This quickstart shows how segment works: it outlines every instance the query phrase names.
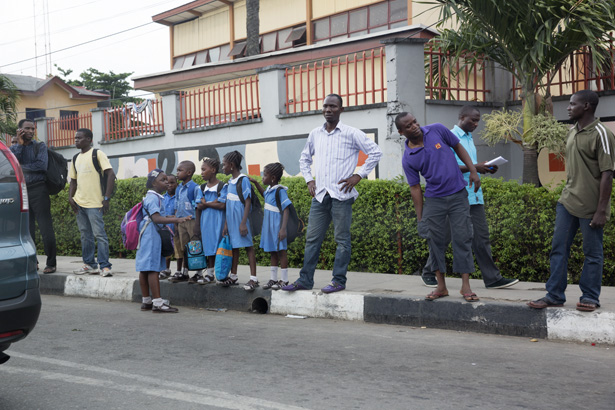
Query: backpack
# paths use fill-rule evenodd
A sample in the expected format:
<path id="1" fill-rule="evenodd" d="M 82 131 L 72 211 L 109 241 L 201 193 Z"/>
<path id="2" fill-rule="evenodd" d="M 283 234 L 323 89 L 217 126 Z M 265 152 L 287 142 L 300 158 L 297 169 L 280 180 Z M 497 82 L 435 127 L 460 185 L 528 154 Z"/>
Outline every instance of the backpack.
<path id="1" fill-rule="evenodd" d="M 134 250 L 138 249 L 140 238 L 139 226 L 143 218 L 142 210 L 143 208 L 143 203 L 139 202 L 124 215 L 121 224 L 121 229 L 122 241 L 125 249 L 130 250 Z"/>
<path id="2" fill-rule="evenodd" d="M 194 187 L 195 185 L 198 186 L 193 180 L 191 180 L 184 186 L 188 186 L 190 185 L 187 192 L 187 197 L 192 204 L 193 207 L 196 207 L 195 198 L 195 191 Z"/>
<path id="3" fill-rule="evenodd" d="M 255 193 L 254 187 L 250 183 L 251 189 L 251 196 L 250 194 L 251 204 L 249 217 L 252 230 L 252 235 L 257 235 L 261 233 L 262 226 L 263 220 L 264 215 L 262 206 L 258 198 Z M 241 188 L 237 190 L 237 194 L 242 204 L 245 204 L 245 199 L 243 196 L 242 183 L 242 179 L 247 177 L 243 176 L 238 179 L 237 185 Z"/>
<path id="4" fill-rule="evenodd" d="M 92 151 L 92 161 L 95 168 L 99 175 L 101 187 L 101 191 L 103 196 L 111 197 L 115 193 L 117 188 L 117 184 L 115 184 L 112 192 L 108 196 L 106 191 L 108 180 L 108 176 L 101 168 L 97 155 L 98 149 L 94 148 Z M 80 153 L 78 153 L 73 156 L 72 162 L 75 173 L 77 173 L 76 168 L 76 159 Z M 117 180 L 117 178 L 114 179 Z"/>
<path id="5" fill-rule="evenodd" d="M 289 215 L 287 223 L 287 243 L 289 244 L 293 242 L 303 231 L 305 227 L 304 222 L 299 218 L 294 206 L 291 201 L 291 204 L 287 208 L 289 211 Z M 276 204 L 281 214 L 283 212 L 280 197 L 280 190 L 283 188 L 277 188 L 275 194 Z"/>
<path id="6" fill-rule="evenodd" d="M 64 156 L 48 148 L 48 165 L 45 182 L 50 195 L 55 195 L 62 191 L 66 187 L 68 172 L 68 162 L 64 157 Z M 34 149 L 35 153 L 35 156 L 38 156 L 39 148 L 39 143 L 35 143 Z"/>
<path id="7" fill-rule="evenodd" d="M 195 271 L 205 269 L 207 268 L 207 259 L 204 252 L 201 240 L 192 240 L 185 245 L 185 265 L 189 271 Z"/>

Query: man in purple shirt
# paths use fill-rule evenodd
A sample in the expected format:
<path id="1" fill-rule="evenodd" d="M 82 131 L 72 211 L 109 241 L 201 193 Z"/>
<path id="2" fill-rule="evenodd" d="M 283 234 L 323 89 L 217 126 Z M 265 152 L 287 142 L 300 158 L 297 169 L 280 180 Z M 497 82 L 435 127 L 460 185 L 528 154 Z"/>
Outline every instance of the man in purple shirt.
<path id="1" fill-rule="evenodd" d="M 430 255 L 434 261 L 434 266 L 438 284 L 435 290 L 426 296 L 427 301 L 449 296 L 443 272 L 446 272 L 445 249 L 447 244 L 445 232 L 447 216 L 450 222 L 453 250 L 453 270 L 461 274 L 462 280 L 461 293 L 466 301 L 473 302 L 480 300 L 470 288 L 469 276 L 474 270 L 474 263 L 471 250 L 472 238 L 472 225 L 465 181 L 455 158 L 455 152 L 470 171 L 469 182 L 476 192 L 480 186 L 480 179 L 470 157 L 455 135 L 442 124 L 433 124 L 421 128 L 414 115 L 402 111 L 395 119 L 398 132 L 406 138 L 406 146 L 402 160 L 402 165 L 411 189 L 411 194 L 417 216 L 419 235 L 427 239 Z M 425 203 L 423 207 L 423 194 L 420 183 L 420 174 L 426 179 Z"/>

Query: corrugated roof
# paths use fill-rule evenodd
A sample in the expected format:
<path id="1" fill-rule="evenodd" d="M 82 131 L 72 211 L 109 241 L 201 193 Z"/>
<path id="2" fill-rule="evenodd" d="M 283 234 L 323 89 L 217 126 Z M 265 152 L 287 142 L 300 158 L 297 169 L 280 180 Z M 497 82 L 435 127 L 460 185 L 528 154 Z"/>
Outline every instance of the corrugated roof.
<path id="1" fill-rule="evenodd" d="M 108 99 L 111 97 L 104 93 L 93 91 L 80 86 L 71 86 L 59 77 L 55 76 L 46 79 L 42 79 L 35 77 L 23 75 L 7 74 L 1 74 L 3 75 L 13 82 L 13 83 L 19 91 L 29 93 L 37 93 L 43 88 L 51 82 L 53 82 L 65 89 L 71 94 L 71 97 L 81 97 L 101 99 Z"/>

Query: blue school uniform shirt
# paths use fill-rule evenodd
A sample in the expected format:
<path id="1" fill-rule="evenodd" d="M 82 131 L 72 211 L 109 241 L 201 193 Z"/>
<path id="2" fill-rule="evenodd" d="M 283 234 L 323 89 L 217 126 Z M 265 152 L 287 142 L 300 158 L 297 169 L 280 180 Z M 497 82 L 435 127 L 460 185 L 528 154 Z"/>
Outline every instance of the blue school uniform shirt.
<path id="1" fill-rule="evenodd" d="M 165 193 L 163 197 L 163 202 L 166 215 L 167 216 L 171 216 L 175 215 L 176 209 L 176 195 L 171 196 L 167 193 Z M 173 227 L 174 224 L 167 224 L 168 226 Z"/>
<path id="2" fill-rule="evenodd" d="M 477 151 L 473 142 L 473 138 L 471 133 L 463 131 L 459 126 L 455 125 L 451 132 L 459 138 L 461 144 L 467 151 L 471 159 L 473 164 L 477 164 Z M 484 204 L 482 187 L 476 192 L 474 192 L 474 186 L 469 185 L 469 180 L 470 172 L 465 172 L 463 176 L 466 182 L 466 188 L 468 192 L 468 198 L 470 205 Z M 465 166 L 464 162 L 455 154 L 456 159 L 459 166 Z"/>
<path id="3" fill-rule="evenodd" d="M 178 186 L 176 190 L 176 211 L 175 215 L 179 218 L 188 216 L 192 216 L 194 220 L 196 213 L 196 204 L 203 198 L 202 193 L 198 184 L 191 180 L 186 185 L 182 181 Z M 193 193 L 189 196 L 189 191 Z"/>
<path id="4" fill-rule="evenodd" d="M 278 236 L 282 222 L 283 212 L 291 203 L 287 193 L 287 187 L 281 185 L 277 185 L 268 188 L 264 193 L 264 216 L 261 235 L 260 247 L 266 252 L 274 252 L 287 249 L 287 239 L 278 242 Z M 278 189 L 282 211 L 278 208 L 276 200 L 276 192 Z"/>

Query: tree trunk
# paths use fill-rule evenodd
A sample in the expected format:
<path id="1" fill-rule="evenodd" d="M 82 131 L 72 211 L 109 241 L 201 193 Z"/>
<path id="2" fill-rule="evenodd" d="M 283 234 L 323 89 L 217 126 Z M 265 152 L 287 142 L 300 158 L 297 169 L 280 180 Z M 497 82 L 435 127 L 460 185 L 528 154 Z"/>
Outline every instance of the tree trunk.
<path id="1" fill-rule="evenodd" d="M 248 56 L 256 55 L 260 53 L 259 31 L 260 31 L 259 12 L 259 0 L 246 0 L 246 26 L 247 38 L 245 55 Z"/>
<path id="2" fill-rule="evenodd" d="M 522 112 L 523 114 L 523 137 L 524 143 L 523 148 L 523 165 L 522 182 L 532 184 L 536 186 L 540 186 L 540 182 L 538 172 L 538 163 L 537 165 L 538 153 L 536 147 L 525 144 L 525 142 L 527 135 L 530 131 L 532 118 L 536 115 L 536 95 L 533 89 L 528 89 L 524 88 L 522 92 L 523 104 Z"/>

